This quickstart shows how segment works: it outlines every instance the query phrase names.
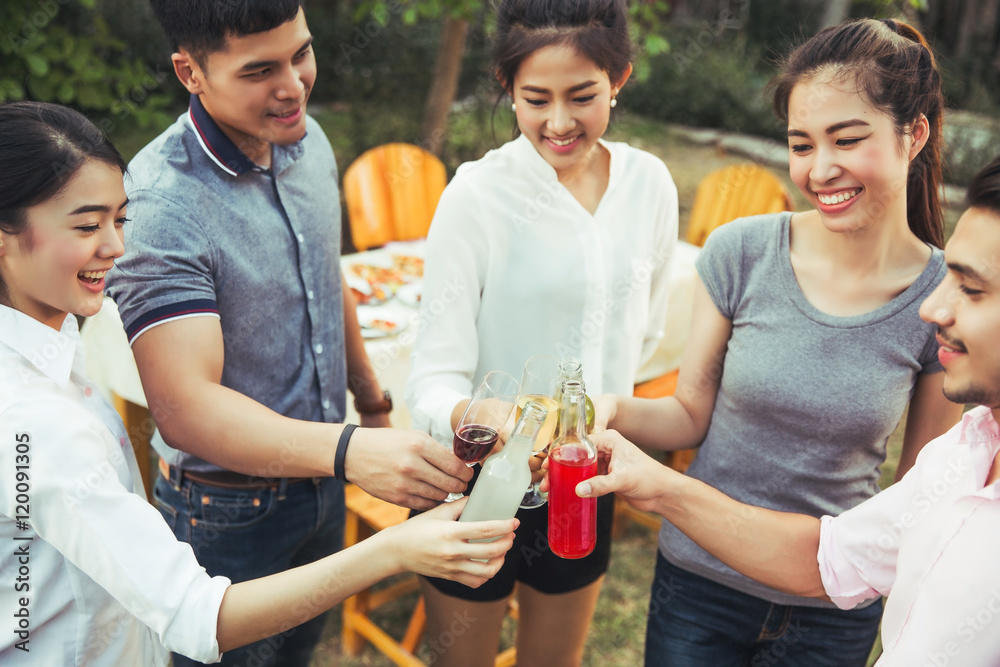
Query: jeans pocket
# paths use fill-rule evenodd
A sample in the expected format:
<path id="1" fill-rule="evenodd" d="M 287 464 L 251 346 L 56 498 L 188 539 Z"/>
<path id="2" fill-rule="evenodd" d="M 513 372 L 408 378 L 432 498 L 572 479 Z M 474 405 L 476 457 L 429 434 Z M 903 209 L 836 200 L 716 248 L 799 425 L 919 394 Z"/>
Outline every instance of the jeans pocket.
<path id="1" fill-rule="evenodd" d="M 177 492 L 171 487 L 162 478 L 158 478 L 153 486 L 153 497 L 157 508 L 172 532 L 176 535 L 176 531 L 180 509 L 176 504 L 179 499 Z"/>
<path id="2" fill-rule="evenodd" d="M 229 489 L 196 484 L 191 484 L 191 499 L 193 524 L 220 531 L 249 528 L 263 521 L 276 510 L 276 490 L 272 488 L 246 489 Z"/>

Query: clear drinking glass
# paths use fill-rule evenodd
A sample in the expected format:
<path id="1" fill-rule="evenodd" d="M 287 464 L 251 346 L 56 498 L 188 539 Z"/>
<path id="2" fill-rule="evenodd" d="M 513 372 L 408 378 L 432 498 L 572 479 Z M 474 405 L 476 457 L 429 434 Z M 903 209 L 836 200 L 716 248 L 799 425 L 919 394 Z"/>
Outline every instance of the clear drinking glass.
<path id="1" fill-rule="evenodd" d="M 533 455 L 544 459 L 558 422 L 559 406 L 555 399 L 560 375 L 559 361 L 555 356 L 540 354 L 531 357 L 526 361 L 522 375 L 519 395 L 517 401 L 517 418 L 519 418 L 524 405 L 529 401 L 536 401 L 544 406 L 549 412 L 533 445 Z M 536 483 L 531 483 L 525 493 L 519 507 L 526 509 L 540 507 L 546 503 L 545 495 L 540 492 Z"/>
<path id="2" fill-rule="evenodd" d="M 491 371 L 485 375 L 473 395 L 455 431 L 453 442 L 453 451 L 467 466 L 471 467 L 485 459 L 496 444 L 499 434 L 509 419 L 513 411 L 519 390 L 519 383 L 515 378 L 501 371 Z M 447 502 L 462 497 L 462 494 L 449 494 Z"/>

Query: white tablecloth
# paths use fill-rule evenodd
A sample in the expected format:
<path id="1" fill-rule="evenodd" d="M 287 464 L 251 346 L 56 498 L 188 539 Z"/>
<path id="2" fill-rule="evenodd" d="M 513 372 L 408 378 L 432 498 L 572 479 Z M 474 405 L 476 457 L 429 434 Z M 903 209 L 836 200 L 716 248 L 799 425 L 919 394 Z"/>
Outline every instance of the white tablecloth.
<path id="1" fill-rule="evenodd" d="M 104 307 L 97 315 L 87 320 L 81 332 L 87 356 L 87 373 L 109 398 L 111 391 L 138 405 L 146 405 L 136 366 L 115 303 L 106 297 Z M 407 428 L 411 425 L 410 415 L 403 399 L 405 387 L 411 369 L 411 353 L 415 336 L 415 328 L 412 324 L 418 313 L 418 309 L 392 298 L 380 306 L 358 306 L 359 319 L 377 318 L 405 324 L 392 336 L 366 339 L 365 348 L 382 387 L 389 390 L 394 398 L 394 409 L 389 418 L 393 426 Z M 690 325 L 695 274 L 694 263 L 700 248 L 681 241 L 671 271 L 671 292 L 664 338 L 652 358 L 639 372 L 638 382 L 653 378 L 678 368 Z M 390 244 L 383 248 L 345 256 L 341 260 L 346 275 L 351 264 L 358 263 L 391 266 L 392 254 L 423 256 L 423 241 L 408 243 Z M 349 397 L 345 422 L 358 423 L 358 416 Z"/>

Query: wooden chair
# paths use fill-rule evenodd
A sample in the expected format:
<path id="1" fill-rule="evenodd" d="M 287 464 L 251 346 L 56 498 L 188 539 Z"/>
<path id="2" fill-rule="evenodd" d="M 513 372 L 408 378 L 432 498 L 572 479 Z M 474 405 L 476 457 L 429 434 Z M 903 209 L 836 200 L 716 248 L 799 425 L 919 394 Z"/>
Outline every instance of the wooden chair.
<path id="1" fill-rule="evenodd" d="M 707 175 L 697 188 L 687 232 L 686 241 L 701 247 L 710 233 L 717 227 L 738 217 L 792 210 L 793 206 L 791 199 L 781 180 L 766 168 L 753 163 L 743 163 L 719 169 Z"/>
<path id="2" fill-rule="evenodd" d="M 402 143 L 390 143 L 368 150 L 354 161 L 344 173 L 343 185 L 353 244 L 360 251 L 394 241 L 412 240 L 426 236 L 436 207 L 446 183 L 446 173 L 443 163 L 431 153 L 414 145 Z"/>
<path id="3" fill-rule="evenodd" d="M 154 428 L 153 421 L 149 410 L 144 406 L 132 402 L 120 396 L 112 391 L 112 400 L 113 406 L 123 421 L 136 457 L 141 476 L 148 501 L 152 503 L 153 484 L 155 480 L 156 460 L 151 448 L 151 438 Z"/>
<path id="4" fill-rule="evenodd" d="M 402 580 L 379 590 L 368 589 L 344 601 L 342 609 L 342 647 L 345 655 L 358 655 L 367 640 L 394 663 L 402 667 L 427 667 L 415 655 L 426 625 L 426 615 L 422 595 L 418 600 L 402 638 L 397 641 L 372 620 L 369 613 L 396 599 L 420 588 L 415 574 Z M 345 489 L 346 518 L 345 527 L 345 549 L 374 533 L 406 520 L 410 510 L 373 497 L 354 484 L 348 484 Z M 496 656 L 494 667 L 510 667 L 516 664 L 516 648 L 512 647 Z M 517 603 L 512 599 L 507 613 L 516 620 L 518 614 Z"/>

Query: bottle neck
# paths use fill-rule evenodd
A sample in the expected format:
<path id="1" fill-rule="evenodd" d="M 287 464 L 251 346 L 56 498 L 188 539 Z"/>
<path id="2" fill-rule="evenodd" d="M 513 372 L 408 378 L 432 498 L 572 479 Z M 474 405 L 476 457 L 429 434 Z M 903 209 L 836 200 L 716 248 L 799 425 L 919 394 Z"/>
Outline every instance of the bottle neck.
<path id="1" fill-rule="evenodd" d="M 586 413 L 585 394 L 581 388 L 564 389 L 561 403 L 559 423 L 563 439 L 568 438 L 580 439 L 581 435 L 586 434 Z"/>
<path id="2" fill-rule="evenodd" d="M 532 446 L 544 423 L 547 412 L 536 404 L 529 402 L 518 420 L 510 437 L 504 445 L 504 452 L 508 452 L 512 456 L 526 455 L 531 453 Z"/>

